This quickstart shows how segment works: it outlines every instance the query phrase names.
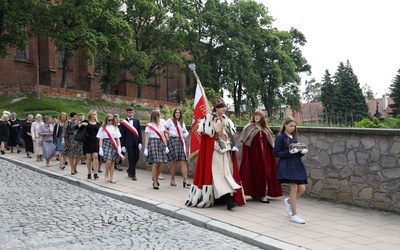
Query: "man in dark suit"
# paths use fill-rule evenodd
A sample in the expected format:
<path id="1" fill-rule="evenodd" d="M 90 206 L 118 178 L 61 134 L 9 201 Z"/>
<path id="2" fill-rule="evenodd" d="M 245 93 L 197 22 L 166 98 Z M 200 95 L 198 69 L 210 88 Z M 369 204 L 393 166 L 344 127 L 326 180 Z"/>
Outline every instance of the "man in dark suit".
<path id="1" fill-rule="evenodd" d="M 136 165 L 139 159 L 139 154 L 142 147 L 142 135 L 140 125 L 140 121 L 134 118 L 134 110 L 131 106 L 126 109 L 127 113 L 127 118 L 121 122 L 121 139 L 122 151 L 126 151 L 128 156 L 129 166 L 127 171 L 128 175 L 132 180 L 137 181 L 136 172 Z"/>

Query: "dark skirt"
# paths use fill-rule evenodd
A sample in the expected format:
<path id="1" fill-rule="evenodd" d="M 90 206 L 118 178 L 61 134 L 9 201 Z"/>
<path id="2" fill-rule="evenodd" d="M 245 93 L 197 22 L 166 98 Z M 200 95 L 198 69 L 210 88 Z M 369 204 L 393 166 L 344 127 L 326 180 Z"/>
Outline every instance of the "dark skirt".
<path id="1" fill-rule="evenodd" d="M 33 144 L 32 137 L 28 135 L 25 135 L 24 138 L 25 148 L 26 152 L 30 152 L 34 153 L 34 149 Z"/>
<path id="2" fill-rule="evenodd" d="M 168 161 L 168 159 L 165 150 L 165 146 L 163 142 L 160 139 L 156 138 L 150 138 L 148 148 L 147 164 L 160 163 L 167 163 Z"/>
<path id="3" fill-rule="evenodd" d="M 185 152 L 184 147 L 179 137 L 170 137 L 168 143 L 168 147 L 170 152 L 167 154 L 168 160 L 169 161 L 187 161 L 187 158 Z"/>

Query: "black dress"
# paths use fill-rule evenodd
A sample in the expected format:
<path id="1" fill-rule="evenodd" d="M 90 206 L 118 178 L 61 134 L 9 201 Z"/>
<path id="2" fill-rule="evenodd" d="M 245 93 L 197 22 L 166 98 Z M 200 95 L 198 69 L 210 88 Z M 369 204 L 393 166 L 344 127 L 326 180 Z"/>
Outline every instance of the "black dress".
<path id="1" fill-rule="evenodd" d="M 87 122 L 88 124 L 86 128 L 87 128 L 88 135 L 87 139 L 83 144 L 83 151 L 85 154 L 98 153 L 99 149 L 99 139 L 96 137 L 98 132 L 101 125 L 99 122 L 96 122 L 96 124 L 91 124 L 86 120 L 82 122 Z"/>
<path id="2" fill-rule="evenodd" d="M 17 118 L 14 120 L 9 119 L 10 125 L 10 130 L 9 135 L 8 146 L 15 146 L 20 145 L 22 144 L 20 139 L 21 127 L 21 123 L 19 119 Z M 19 125 L 15 127 L 14 126 L 14 125 Z"/>
<path id="3" fill-rule="evenodd" d="M 25 121 L 22 125 L 22 134 L 23 140 L 24 138 L 26 152 L 30 152 L 34 153 L 34 149 L 33 145 L 32 136 L 27 134 L 27 133 L 31 133 L 31 128 L 32 122 Z"/>
<path id="4" fill-rule="evenodd" d="M 8 121 L 6 121 L 0 120 L 0 142 L 7 142 L 9 137 L 9 126 Z"/>

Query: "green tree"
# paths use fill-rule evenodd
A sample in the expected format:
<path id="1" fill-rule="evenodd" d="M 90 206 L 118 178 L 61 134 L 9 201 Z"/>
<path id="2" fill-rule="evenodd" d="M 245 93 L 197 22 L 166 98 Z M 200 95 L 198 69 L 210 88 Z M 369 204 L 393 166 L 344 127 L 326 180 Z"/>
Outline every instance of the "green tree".
<path id="1" fill-rule="evenodd" d="M 107 8 L 115 8 L 122 5 L 119 1 L 112 2 L 108 0 L 88 0 L 84 1 L 68 0 L 64 0 L 55 3 L 47 2 L 42 9 L 40 21 L 41 32 L 45 35 L 49 36 L 54 42 L 59 53 L 63 54 L 63 72 L 61 84 L 62 89 L 67 87 L 67 79 L 69 68 L 69 63 L 71 58 L 78 55 L 82 56 L 87 63 L 92 63 L 93 55 L 99 47 L 105 49 L 109 41 L 106 34 L 95 29 L 99 19 L 105 23 L 111 23 L 116 10 Z"/>
<path id="2" fill-rule="evenodd" d="M 33 24 L 33 14 L 35 11 L 35 6 L 36 1 L 28 0 L 2 0 L 0 3 L 0 58 L 7 56 L 9 48 L 16 47 L 22 49 L 26 46 L 26 42 L 30 39 L 29 27 Z"/>
<path id="3" fill-rule="evenodd" d="M 393 102 L 393 104 L 389 104 L 390 109 L 391 107 L 391 112 L 390 114 L 395 117 L 399 117 L 400 115 L 400 68 L 397 73 L 397 74 L 392 81 L 392 83 L 389 88 L 390 92 L 389 96 L 392 98 Z"/>
<path id="4" fill-rule="evenodd" d="M 101 34 L 103 34 L 102 41 L 98 43 L 97 52 L 96 51 L 101 67 L 101 74 L 100 79 L 101 83 L 101 87 L 105 93 L 110 93 L 110 85 L 119 81 L 122 69 L 129 69 L 130 65 L 135 57 L 136 51 L 130 39 L 132 33 L 128 23 L 124 19 L 123 13 L 120 10 L 121 4 L 120 0 L 107 0 L 106 7 L 102 9 L 98 19 L 97 19 L 89 26 Z M 139 64 L 140 60 L 135 62 Z"/>
<path id="5" fill-rule="evenodd" d="M 321 101 L 321 83 L 317 82 L 316 82 L 315 78 L 313 78 L 309 81 L 305 81 L 305 90 L 303 93 L 303 99 L 308 103 L 313 102 L 317 102 Z"/>
<path id="6" fill-rule="evenodd" d="M 321 91 L 321 100 L 323 107 L 323 116 L 325 121 L 329 124 L 331 124 L 334 120 L 333 98 L 336 91 L 336 86 L 334 83 L 328 70 L 326 70 L 324 76 L 322 80 Z"/>
<path id="7" fill-rule="evenodd" d="M 125 15 L 125 19 L 129 24 L 132 30 L 132 38 L 136 52 L 133 56 L 134 59 L 131 64 L 131 73 L 139 87 L 138 98 L 142 97 L 142 90 L 144 85 L 148 84 L 149 79 L 161 76 L 174 78 L 178 76 L 168 74 L 168 70 L 167 66 L 176 65 L 181 66 L 182 62 L 183 40 L 184 34 L 181 27 L 184 21 L 181 16 L 174 13 L 173 8 L 176 4 L 175 0 L 165 1 L 131 0 L 122 0 L 126 7 Z"/>
<path id="8" fill-rule="evenodd" d="M 357 77 L 353 72 L 352 68 L 348 60 L 345 66 L 343 62 L 339 63 L 338 69 L 335 75 L 335 79 L 334 81 L 337 87 L 333 100 L 333 108 L 336 116 L 341 124 L 348 126 L 353 126 L 355 122 L 359 121 L 370 116 L 368 112 L 368 107 L 365 98 L 363 94 Z"/>
<path id="9" fill-rule="evenodd" d="M 369 100 L 374 99 L 374 94 L 371 88 L 368 84 L 364 84 L 361 89 L 362 89 L 363 94 L 365 98 Z"/>

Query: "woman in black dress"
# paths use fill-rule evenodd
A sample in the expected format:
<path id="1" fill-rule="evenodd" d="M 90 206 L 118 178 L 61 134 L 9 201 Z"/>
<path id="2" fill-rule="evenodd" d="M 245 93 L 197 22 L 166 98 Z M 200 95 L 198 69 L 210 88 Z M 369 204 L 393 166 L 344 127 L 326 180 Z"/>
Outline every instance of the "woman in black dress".
<path id="1" fill-rule="evenodd" d="M 27 120 L 23 122 L 22 127 L 22 134 L 25 144 L 25 148 L 28 158 L 31 158 L 31 152 L 33 155 L 34 151 L 33 143 L 32 139 L 31 128 L 33 120 L 33 116 L 32 114 L 28 114 L 27 116 Z"/>
<path id="2" fill-rule="evenodd" d="M 5 146 L 8 140 L 9 136 L 9 129 L 8 114 L 4 113 L 3 113 L 1 117 L 0 124 L 0 136 L 1 154 L 5 154 Z"/>
<path id="3" fill-rule="evenodd" d="M 98 132 L 101 125 L 97 118 L 97 113 L 95 110 L 91 110 L 88 115 L 88 119 L 82 122 L 77 126 L 86 126 L 88 135 L 86 140 L 83 144 L 83 151 L 86 155 L 86 162 L 88 173 L 88 179 L 91 179 L 92 166 L 93 164 L 94 179 L 100 178 L 98 176 L 98 168 L 99 164 L 98 160 L 99 144 L 99 140 L 96 136 Z"/>
<path id="4" fill-rule="evenodd" d="M 9 120 L 10 128 L 8 144 L 8 146 L 10 146 L 11 152 L 12 154 L 15 146 L 17 150 L 17 154 L 21 152 L 20 147 L 22 143 L 21 142 L 20 136 L 21 134 L 21 123 L 17 116 L 15 112 L 12 112 Z"/>

